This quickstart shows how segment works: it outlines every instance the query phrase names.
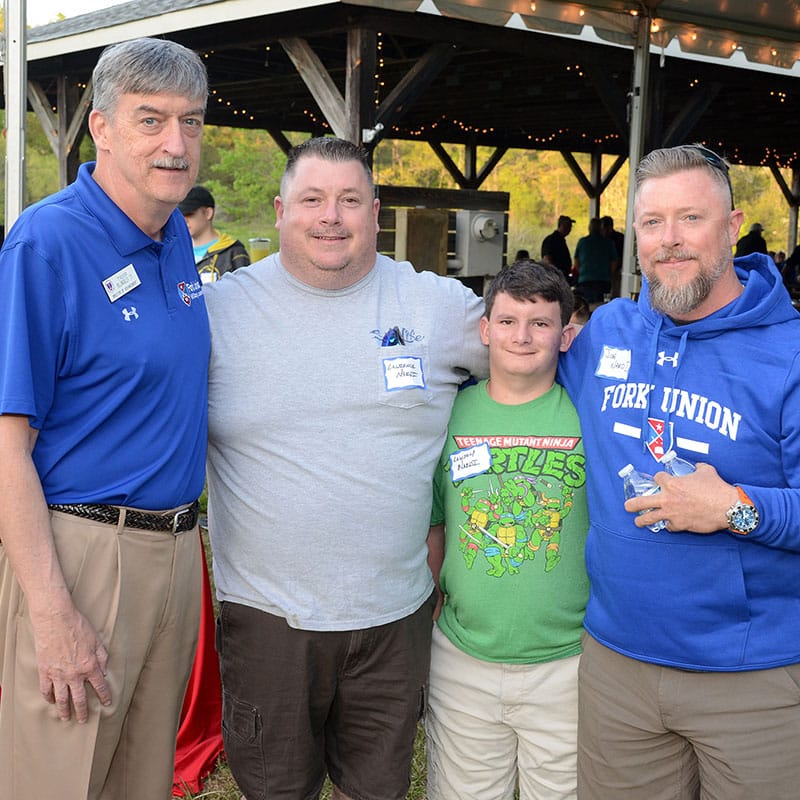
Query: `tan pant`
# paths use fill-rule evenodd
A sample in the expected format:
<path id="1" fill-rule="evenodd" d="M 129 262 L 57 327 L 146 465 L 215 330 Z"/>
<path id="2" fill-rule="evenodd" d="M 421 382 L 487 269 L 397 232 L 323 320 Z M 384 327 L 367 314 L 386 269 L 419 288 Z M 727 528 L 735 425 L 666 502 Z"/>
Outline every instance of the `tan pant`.
<path id="1" fill-rule="evenodd" d="M 198 632 L 201 600 L 201 550 L 197 529 L 177 535 L 110 526 L 59 513 L 50 516 L 60 563 L 75 603 L 99 633 L 109 652 L 107 677 L 113 704 L 103 708 L 89 687 L 90 715 L 86 724 L 59 721 L 55 707 L 45 701 L 39 691 L 37 663 L 27 605 L 0 544 L 0 796 L 5 800 L 167 800 L 171 795 L 176 735 L 184 692 L 191 669 Z"/>
<path id="2" fill-rule="evenodd" d="M 575 800 L 578 704 L 577 675 L 580 655 L 534 664 L 512 664 L 479 660 L 458 649 L 436 625 L 433 631 L 428 707 L 425 720 L 427 736 L 428 771 L 427 797 L 431 800 L 500 800 L 513 797 L 516 783 L 521 800 Z"/>
<path id="3" fill-rule="evenodd" d="M 800 740 L 800 664 L 757 671 L 733 672 L 691 672 L 643 662 L 620 655 L 585 635 L 579 675 L 578 800 L 792 800 L 800 796 L 800 760 L 797 753 Z"/>

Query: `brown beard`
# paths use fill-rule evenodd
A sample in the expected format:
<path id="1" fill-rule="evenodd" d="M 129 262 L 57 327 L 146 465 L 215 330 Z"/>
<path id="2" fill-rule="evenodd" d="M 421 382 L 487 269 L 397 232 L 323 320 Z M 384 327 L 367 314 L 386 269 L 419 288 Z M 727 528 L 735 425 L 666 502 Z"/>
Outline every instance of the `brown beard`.
<path id="1" fill-rule="evenodd" d="M 650 304 L 653 309 L 673 318 L 680 318 L 692 312 L 707 299 L 717 281 L 727 268 L 729 264 L 728 259 L 722 258 L 709 270 L 700 270 L 696 276 L 688 283 L 676 287 L 667 285 L 653 273 L 652 277 L 648 274 Z"/>

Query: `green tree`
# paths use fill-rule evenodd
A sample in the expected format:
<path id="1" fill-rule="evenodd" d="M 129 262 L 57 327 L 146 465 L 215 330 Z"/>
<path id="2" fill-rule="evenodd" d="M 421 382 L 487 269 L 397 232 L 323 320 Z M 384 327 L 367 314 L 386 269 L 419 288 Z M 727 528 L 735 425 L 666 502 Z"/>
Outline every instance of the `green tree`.
<path id="1" fill-rule="evenodd" d="M 249 237 L 266 236 L 276 243 L 275 218 L 273 199 L 279 192 L 280 177 L 285 166 L 285 156 L 267 133 L 262 131 L 207 126 L 204 140 L 202 161 L 198 181 L 207 186 L 214 196 L 217 204 L 216 219 L 219 227 L 246 242 Z"/>
<path id="2" fill-rule="evenodd" d="M 216 198 L 218 227 L 247 242 L 250 237 L 269 237 L 278 245 L 273 204 L 286 158 L 266 131 L 207 126 L 198 181 L 208 186 Z M 578 220 L 569 241 L 572 246 L 588 229 L 589 201 L 563 157 L 557 152 L 508 150 L 480 189 L 510 192 L 508 253 L 524 247 L 537 257 L 543 237 L 554 229 L 559 214 L 566 214 Z M 745 232 L 753 222 L 762 222 L 769 249 L 785 250 L 787 245 L 787 205 L 768 168 L 734 166 L 731 173 L 737 206 L 745 211 Z M 376 148 L 374 160 L 375 181 L 380 184 L 457 189 L 456 183 L 427 142 L 384 140 Z M 36 114 L 28 113 L 26 143 L 27 203 L 34 202 L 58 189 L 57 163 Z M 625 164 L 601 197 L 601 213 L 613 215 L 618 229 L 624 229 L 628 170 Z M 94 159 L 94 146 L 88 134 L 81 143 L 81 160 Z M 464 150 L 459 146 L 445 146 L 453 162 L 463 169 Z M 591 170 L 588 154 L 575 156 L 585 175 Z M 493 152 L 490 148 L 478 148 L 478 166 L 483 165 Z M 0 140 L 4 160 L 0 164 L 0 177 L 5 178 L 4 140 Z M 601 165 L 604 174 L 614 161 L 606 156 Z M 293 144 L 302 140 L 306 134 L 288 134 Z M 786 171 L 783 176 L 788 183 L 792 178 Z"/>

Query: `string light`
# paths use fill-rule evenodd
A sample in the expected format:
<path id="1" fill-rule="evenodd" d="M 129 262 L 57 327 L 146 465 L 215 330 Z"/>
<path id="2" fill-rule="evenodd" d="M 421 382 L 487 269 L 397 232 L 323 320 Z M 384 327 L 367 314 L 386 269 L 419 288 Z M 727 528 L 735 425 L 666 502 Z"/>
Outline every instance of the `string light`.
<path id="1" fill-rule="evenodd" d="M 443 114 L 440 119 L 414 129 L 404 129 L 396 124 L 391 127 L 394 134 L 416 139 L 431 134 L 439 128 L 455 129 L 462 134 L 490 135 L 496 133 L 496 128 L 476 126 L 456 118 L 448 118 Z M 554 147 L 559 140 L 578 136 L 581 140 L 598 145 L 619 141 L 622 134 L 612 133 L 592 137 L 588 132 L 575 131 L 568 128 L 561 128 L 539 136 L 529 132 L 520 132 L 523 137 L 533 145 Z M 782 155 L 765 147 L 764 155 L 759 162 L 761 166 L 774 165 L 781 169 L 790 169 L 800 158 L 798 151 Z M 383 34 L 378 32 L 376 45 L 378 52 L 375 77 L 375 105 L 379 105 L 381 88 L 386 84 L 381 78 L 381 72 L 385 67 Z M 244 108 L 236 108 L 231 100 L 223 98 L 217 89 L 211 89 L 210 94 L 217 104 L 230 110 L 233 116 L 255 122 L 255 116 Z M 314 125 L 326 131 L 330 131 L 330 125 L 324 118 L 320 118 L 311 109 L 304 109 L 302 113 Z M 786 91 L 772 90 L 769 95 L 783 105 L 789 100 Z M 565 66 L 566 72 L 575 72 L 580 77 L 584 77 L 584 72 L 579 63 Z M 744 164 L 738 150 L 726 156 L 731 164 Z M 720 152 L 727 152 L 723 142 L 709 145 Z M 689 88 L 698 88 L 701 79 L 695 77 L 689 83 Z M 731 52 L 744 49 L 737 42 L 730 42 Z M 213 49 L 201 55 L 207 60 L 216 53 Z M 270 47 L 265 46 L 266 57 L 265 66 L 268 66 Z M 693 31 L 690 35 L 691 41 L 696 41 L 698 34 Z M 778 51 L 771 47 L 772 57 L 778 56 Z M 87 83 L 77 83 L 78 88 L 85 89 Z M 631 10 L 631 16 L 638 16 L 637 10 Z M 536 4 L 532 3 L 532 11 Z"/>
<path id="2" fill-rule="evenodd" d="M 377 69 L 375 75 L 374 104 L 377 109 L 380 105 L 381 97 L 380 91 L 386 83 L 380 79 L 380 71 L 385 65 L 385 60 L 383 54 L 383 49 L 384 45 L 382 32 L 377 32 L 376 47 L 378 55 L 377 62 Z"/>

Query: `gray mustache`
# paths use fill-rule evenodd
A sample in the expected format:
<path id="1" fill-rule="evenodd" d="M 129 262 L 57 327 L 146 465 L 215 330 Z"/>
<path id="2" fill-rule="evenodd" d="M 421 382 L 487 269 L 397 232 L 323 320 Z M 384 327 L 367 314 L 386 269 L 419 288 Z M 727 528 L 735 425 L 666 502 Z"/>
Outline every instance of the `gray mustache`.
<path id="1" fill-rule="evenodd" d="M 169 157 L 154 160 L 151 164 L 152 167 L 173 169 L 186 170 L 190 167 L 189 161 L 186 158 L 176 157 L 177 158 Z"/>

